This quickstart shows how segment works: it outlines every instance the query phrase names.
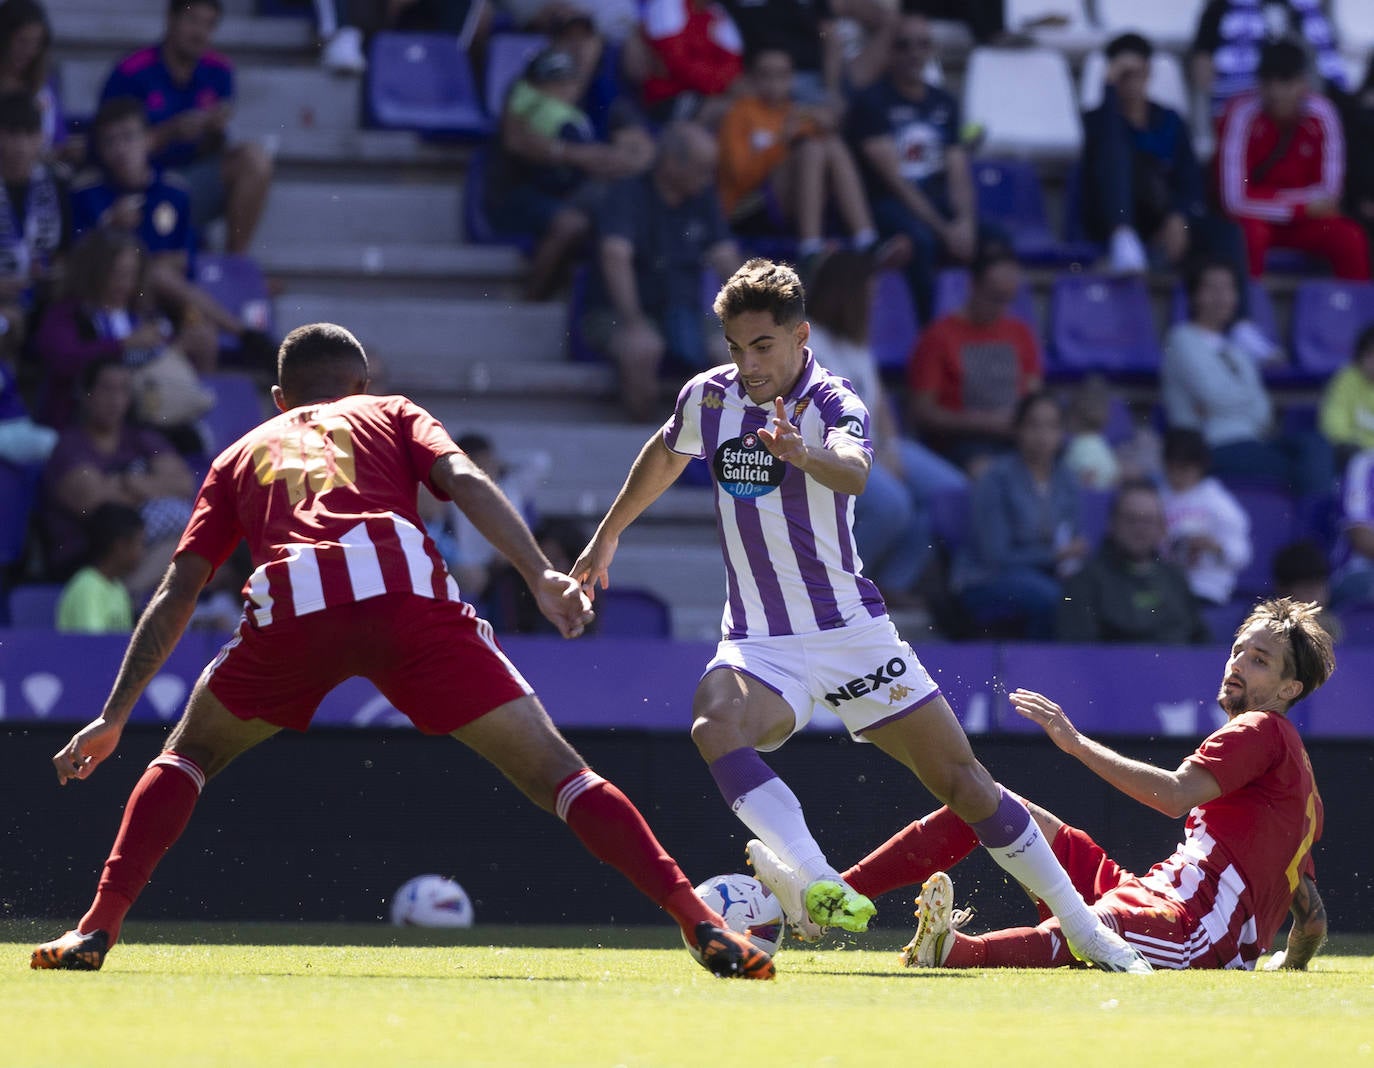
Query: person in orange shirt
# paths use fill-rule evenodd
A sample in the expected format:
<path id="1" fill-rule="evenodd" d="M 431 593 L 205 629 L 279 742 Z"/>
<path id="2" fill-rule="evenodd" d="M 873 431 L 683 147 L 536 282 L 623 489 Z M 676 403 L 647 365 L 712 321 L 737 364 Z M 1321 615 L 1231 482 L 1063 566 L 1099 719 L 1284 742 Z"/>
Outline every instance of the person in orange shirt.
<path id="1" fill-rule="evenodd" d="M 799 240 L 798 257 L 804 261 L 824 248 L 824 213 L 832 199 L 856 248 L 864 251 L 876 245 L 879 239 L 854 160 L 835 130 L 836 117 L 830 108 L 800 104 L 793 99 L 793 63 L 787 52 L 767 45 L 750 56 L 749 74 L 753 92 L 738 98 L 727 111 L 719 131 L 719 183 L 722 205 L 733 227 L 795 233 Z"/>

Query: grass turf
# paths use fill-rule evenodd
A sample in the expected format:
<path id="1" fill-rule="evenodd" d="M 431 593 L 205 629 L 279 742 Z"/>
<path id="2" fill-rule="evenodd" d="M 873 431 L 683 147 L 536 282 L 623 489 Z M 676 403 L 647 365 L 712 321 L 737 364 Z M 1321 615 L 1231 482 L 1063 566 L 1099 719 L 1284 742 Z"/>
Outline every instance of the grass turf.
<path id="1" fill-rule="evenodd" d="M 1321 1064 L 1322 1068 L 1374 1063 L 1374 937 L 1334 938 L 1310 973 L 1185 972 L 1135 977 L 1076 970 L 951 972 L 904 970 L 895 955 L 902 938 L 889 932 L 779 954 L 779 979 L 772 983 L 718 981 L 692 962 L 671 929 L 478 928 L 454 932 L 398 930 L 381 926 L 132 924 L 100 974 L 29 971 L 31 945 L 60 931 L 60 924 L 7 920 L 0 929 L 0 1065 L 317 1065 L 383 1068 L 392 1065 L 668 1066 L 713 1065 L 738 1058 L 752 1065 L 1113 1065 Z"/>

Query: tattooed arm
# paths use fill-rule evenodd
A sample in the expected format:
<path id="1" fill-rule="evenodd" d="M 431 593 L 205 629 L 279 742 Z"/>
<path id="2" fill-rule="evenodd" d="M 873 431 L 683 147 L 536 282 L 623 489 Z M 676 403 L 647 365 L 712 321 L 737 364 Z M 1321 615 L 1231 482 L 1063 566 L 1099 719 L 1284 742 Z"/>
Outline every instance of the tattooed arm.
<path id="1" fill-rule="evenodd" d="M 1304 970 L 1327 940 L 1327 917 L 1325 908 L 1314 881 L 1308 875 L 1302 875 L 1293 896 L 1291 907 L 1293 921 L 1288 934 L 1286 949 L 1275 955 L 1266 965 L 1266 970 Z"/>

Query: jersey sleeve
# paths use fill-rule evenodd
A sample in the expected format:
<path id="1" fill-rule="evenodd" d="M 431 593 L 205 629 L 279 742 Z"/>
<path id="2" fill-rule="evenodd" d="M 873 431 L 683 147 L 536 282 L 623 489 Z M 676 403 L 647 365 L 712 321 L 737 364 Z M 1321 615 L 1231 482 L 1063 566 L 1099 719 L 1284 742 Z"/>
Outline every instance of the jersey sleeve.
<path id="1" fill-rule="evenodd" d="M 432 479 L 434 464 L 444 456 L 460 451 L 449 434 L 438 420 L 426 410 L 404 398 L 398 398 L 398 413 L 411 465 L 417 480 L 422 483 L 440 500 L 450 500 L 449 496 Z"/>
<path id="2" fill-rule="evenodd" d="M 842 442 L 857 443 L 871 455 L 873 450 L 871 438 L 870 415 L 866 406 L 856 393 L 840 380 L 832 380 L 833 385 L 822 392 L 818 398 L 817 409 L 823 420 L 825 446 L 829 449 Z"/>
<path id="3" fill-rule="evenodd" d="M 703 401 L 702 385 L 695 379 L 688 382 L 679 393 L 673 414 L 661 429 L 661 437 L 666 447 L 672 452 L 696 458 L 704 458 L 704 447 L 700 416 Z"/>
<path id="4" fill-rule="evenodd" d="M 228 470 L 217 461 L 210 469 L 195 501 L 190 519 L 178 545 L 175 555 L 192 552 L 207 560 L 216 569 L 227 559 L 244 536 L 244 531 L 239 521 L 236 495 L 232 478 Z"/>
<path id="5" fill-rule="evenodd" d="M 1283 745 L 1277 727 L 1267 713 L 1247 712 L 1237 717 L 1210 735 L 1187 760 L 1205 769 L 1215 778 L 1224 794 L 1232 793 L 1264 774 L 1282 757 Z"/>

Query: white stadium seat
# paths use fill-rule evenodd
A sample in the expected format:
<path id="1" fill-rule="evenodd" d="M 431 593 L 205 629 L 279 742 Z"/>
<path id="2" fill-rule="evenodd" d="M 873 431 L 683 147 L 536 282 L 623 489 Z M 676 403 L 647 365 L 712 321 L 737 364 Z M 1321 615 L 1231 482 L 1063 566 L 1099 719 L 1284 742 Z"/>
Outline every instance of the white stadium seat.
<path id="1" fill-rule="evenodd" d="M 1173 53 L 1156 51 L 1152 57 L 1150 82 L 1147 88 L 1149 98 L 1155 102 L 1179 112 L 1186 120 L 1190 110 L 1188 89 L 1180 61 Z M 1079 102 L 1083 111 L 1090 111 L 1099 106 L 1102 100 L 1107 61 L 1103 52 L 1095 51 L 1086 56 L 1080 76 Z"/>
<path id="2" fill-rule="evenodd" d="M 1369 0 L 1332 0 L 1330 7 L 1335 22 L 1338 38 L 1344 48 L 1356 52 L 1367 50 L 1374 46 L 1374 3 Z"/>
<path id="3" fill-rule="evenodd" d="M 1096 13 L 1099 26 L 1109 38 L 1130 31 L 1139 32 L 1159 48 L 1182 51 L 1191 44 L 1205 0 L 1096 0 Z"/>
<path id="4" fill-rule="evenodd" d="M 1011 49 L 977 48 L 971 52 L 964 80 L 963 106 L 965 122 L 981 124 L 987 132 L 982 154 L 1062 158 L 1076 158 L 1082 148 L 1082 130 L 1069 63 L 1062 53 L 1046 48 Z"/>
<path id="5" fill-rule="evenodd" d="M 1084 0 L 1005 0 L 1004 24 L 1009 32 L 1029 34 L 1038 43 L 1077 56 L 1102 43 L 1102 34 L 1090 18 Z"/>

